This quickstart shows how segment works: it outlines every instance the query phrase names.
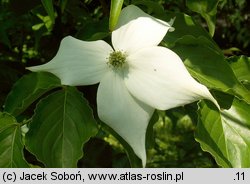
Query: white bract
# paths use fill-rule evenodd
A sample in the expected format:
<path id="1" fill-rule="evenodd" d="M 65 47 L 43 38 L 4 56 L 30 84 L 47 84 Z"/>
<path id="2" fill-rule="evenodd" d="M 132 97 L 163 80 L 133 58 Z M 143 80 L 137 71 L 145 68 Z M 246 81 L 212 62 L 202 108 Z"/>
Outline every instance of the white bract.
<path id="1" fill-rule="evenodd" d="M 161 20 L 155 18 L 145 13 L 136 6 L 130 5 L 122 10 L 118 22 L 117 27 L 112 33 L 112 42 L 113 48 L 105 42 L 100 40 L 88 42 L 79 40 L 69 36 L 64 38 L 61 43 L 59 50 L 55 57 L 49 62 L 43 65 L 31 67 L 27 68 L 32 71 L 45 71 L 53 73 L 60 78 L 62 84 L 74 86 L 83 85 L 89 85 L 99 83 L 97 95 L 97 107 L 99 118 L 107 124 L 127 141 L 137 155 L 142 161 L 144 167 L 146 163 L 145 136 L 148 123 L 155 109 L 165 110 L 190 103 L 203 98 L 211 100 L 218 106 L 216 101 L 205 86 L 197 82 L 191 76 L 188 72 L 179 56 L 172 51 L 164 47 L 158 45 L 164 37 L 168 30 L 172 28 L 170 24 Z"/>

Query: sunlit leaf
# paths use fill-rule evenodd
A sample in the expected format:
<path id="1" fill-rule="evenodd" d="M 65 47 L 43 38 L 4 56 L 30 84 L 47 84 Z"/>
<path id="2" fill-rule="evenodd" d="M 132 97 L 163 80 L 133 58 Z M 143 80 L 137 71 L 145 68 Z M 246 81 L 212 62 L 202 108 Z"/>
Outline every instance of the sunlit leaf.
<path id="1" fill-rule="evenodd" d="M 250 167 L 250 120 L 249 122 L 250 116 L 250 106 L 243 101 L 235 99 L 232 106 L 229 110 L 223 110 L 220 112 L 214 108 L 214 105 L 209 102 L 205 103 L 204 102 L 200 103 L 200 107 L 199 112 L 200 120 L 197 127 L 196 136 L 196 140 L 200 143 L 203 150 L 211 153 L 214 157 L 217 163 L 223 167 L 235 167 L 239 168 L 244 167 Z"/>
<path id="2" fill-rule="evenodd" d="M 83 155 L 82 149 L 84 144 L 89 140 L 89 138 L 97 133 L 97 126 L 92 114 L 92 112 L 87 102 L 83 97 L 82 94 L 72 87 L 66 87 L 63 90 L 55 92 L 39 102 L 36 109 L 30 125 L 30 129 L 26 136 L 26 145 L 29 151 L 33 153 L 38 159 L 44 163 L 46 167 L 77 167 L 77 162 Z"/>
<path id="3" fill-rule="evenodd" d="M 206 21 L 208 26 L 210 35 L 212 36 L 214 35 L 215 27 L 215 21 L 217 10 L 218 3 L 222 0 L 186 0 L 186 4 L 189 9 L 200 14 Z"/>
<path id="4" fill-rule="evenodd" d="M 180 38 L 181 40 L 183 36 L 185 36 L 189 35 L 197 38 L 198 37 L 204 37 L 211 42 L 216 46 L 216 44 L 208 33 L 202 26 L 195 22 L 191 16 L 181 13 L 172 13 L 170 12 L 166 14 L 165 17 L 161 17 L 166 21 L 169 21 L 170 19 L 175 18 L 175 20 L 172 26 L 176 29 L 172 32 L 168 32 L 165 37 L 163 41 L 163 44 L 167 45 L 168 47 L 172 47 Z"/>
<path id="5" fill-rule="evenodd" d="M 14 117 L 7 113 L 4 113 L 0 112 L 0 167 L 3 168 L 9 167 L 12 168 L 29 167 L 28 163 L 26 162 L 24 158 L 23 153 L 24 146 L 22 140 L 20 123 L 19 125 Z"/>
<path id="6" fill-rule="evenodd" d="M 55 19 L 55 14 L 53 4 L 53 0 L 41 0 L 42 3 L 52 22 L 54 25 Z"/>
<path id="7" fill-rule="evenodd" d="M 195 23 L 191 17 L 187 15 L 179 13 L 167 13 L 164 19 L 168 20 L 172 17 L 176 17 L 173 27 L 175 28 L 175 31 L 168 33 L 165 37 L 162 43 L 165 46 L 169 47 L 177 53 L 181 57 L 190 73 L 198 80 L 202 83 L 210 88 L 219 90 L 230 94 L 235 95 L 249 103 L 250 103 L 250 96 L 249 92 L 237 79 L 233 71 L 226 60 L 224 56 L 222 51 L 214 41 L 209 35 L 199 24 Z"/>
<path id="8" fill-rule="evenodd" d="M 250 94 L 248 90 L 238 81 L 234 73 L 228 63 L 225 59 L 223 55 L 217 47 L 217 46 L 203 36 L 196 38 L 192 36 L 184 36 L 177 41 L 172 49 L 181 57 L 190 73 L 203 84 L 210 88 L 225 92 L 230 94 L 235 95 L 244 100 L 248 103 L 250 103 Z"/>
<path id="9" fill-rule="evenodd" d="M 57 77 L 50 73 L 40 72 L 36 73 L 31 73 L 22 77 L 23 78 L 19 79 L 13 87 L 11 92 L 9 93 L 5 102 L 5 106 L 4 110 L 16 116 L 23 112 L 24 110 L 36 100 L 44 94 L 49 91 L 55 88 L 60 86 L 60 81 Z"/>
<path id="10" fill-rule="evenodd" d="M 246 56 L 236 56 L 228 58 L 228 60 L 230 63 L 230 65 L 236 76 L 239 81 L 243 83 L 249 83 L 250 85 L 250 58 Z"/>
<path id="11" fill-rule="evenodd" d="M 110 32 L 111 31 L 113 31 L 118 21 L 118 17 L 119 18 L 123 3 L 123 0 L 111 0 L 110 16 L 109 25 Z"/>

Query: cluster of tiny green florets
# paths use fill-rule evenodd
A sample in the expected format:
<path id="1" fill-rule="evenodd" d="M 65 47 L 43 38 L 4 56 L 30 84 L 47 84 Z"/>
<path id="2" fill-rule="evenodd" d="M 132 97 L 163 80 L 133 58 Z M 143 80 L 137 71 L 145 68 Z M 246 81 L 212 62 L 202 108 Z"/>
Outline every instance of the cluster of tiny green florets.
<path id="1" fill-rule="evenodd" d="M 126 61 L 126 54 L 122 53 L 124 52 L 118 51 L 113 51 L 115 52 L 110 53 L 107 64 L 110 66 L 111 66 L 116 69 L 121 68 L 125 65 Z"/>

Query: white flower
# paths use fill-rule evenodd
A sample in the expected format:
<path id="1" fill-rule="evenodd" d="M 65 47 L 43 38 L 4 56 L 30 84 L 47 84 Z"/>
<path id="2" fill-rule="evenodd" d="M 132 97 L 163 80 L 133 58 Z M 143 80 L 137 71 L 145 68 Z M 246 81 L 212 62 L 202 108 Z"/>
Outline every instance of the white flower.
<path id="1" fill-rule="evenodd" d="M 136 6 L 130 5 L 122 10 L 116 30 L 112 32 L 112 42 L 113 48 L 105 42 L 100 40 L 88 42 L 79 40 L 69 36 L 63 39 L 58 52 L 54 58 L 49 62 L 43 65 L 27 68 L 32 71 L 45 71 L 53 73 L 60 78 L 62 84 L 75 86 L 82 85 L 89 85 L 99 83 L 97 95 L 97 105 L 99 118 L 107 124 L 127 141 L 137 155 L 142 161 L 144 167 L 146 163 L 145 136 L 148 123 L 155 109 L 164 110 L 190 103 L 203 98 L 210 99 L 218 106 L 216 101 L 205 86 L 195 81 L 187 71 L 181 59 L 172 51 L 161 46 L 157 46 L 171 27 L 170 24 L 155 18 L 145 13 Z"/>

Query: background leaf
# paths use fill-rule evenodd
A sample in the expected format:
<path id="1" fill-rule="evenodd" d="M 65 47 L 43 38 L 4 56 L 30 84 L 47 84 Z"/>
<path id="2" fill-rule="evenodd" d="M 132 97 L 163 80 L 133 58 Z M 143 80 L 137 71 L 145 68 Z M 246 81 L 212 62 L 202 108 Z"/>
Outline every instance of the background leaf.
<path id="1" fill-rule="evenodd" d="M 118 21 L 118 17 L 119 18 L 123 3 L 123 0 L 111 0 L 110 18 L 109 23 L 109 27 L 110 31 L 113 31 Z"/>
<path id="2" fill-rule="evenodd" d="M 228 59 L 228 60 L 232 69 L 234 72 L 238 80 L 244 84 L 246 84 L 250 85 L 250 58 L 246 56 L 234 56 L 229 58 Z"/>
<path id="3" fill-rule="evenodd" d="M 218 90 L 225 92 L 229 94 L 235 95 L 241 99 L 243 99 L 248 103 L 250 103 L 250 94 L 248 90 L 238 81 L 236 76 L 232 69 L 226 60 L 222 51 L 205 30 L 198 24 L 189 16 L 181 13 L 167 13 L 163 20 L 167 20 L 171 18 L 176 17 L 173 27 L 175 28 L 175 31 L 168 33 L 165 37 L 162 43 L 164 46 L 169 47 L 174 51 L 181 57 L 192 76 L 205 85 L 210 88 Z"/>
<path id="4" fill-rule="evenodd" d="M 219 49 L 215 42 L 214 41 L 205 29 L 199 24 L 194 21 L 192 17 L 183 13 L 173 13 L 169 12 L 163 17 L 161 18 L 168 22 L 169 20 L 175 17 L 175 22 L 174 20 L 173 27 L 176 29 L 172 32 L 168 32 L 165 37 L 162 43 L 168 47 L 173 47 L 176 42 L 184 37 L 189 35 L 195 37 L 195 38 L 200 37 L 204 37 L 208 40 L 213 43 L 213 45 L 217 47 L 217 49 Z"/>
<path id="5" fill-rule="evenodd" d="M 42 3 L 52 22 L 54 25 L 55 19 L 55 14 L 53 4 L 53 0 L 41 0 Z"/>
<path id="6" fill-rule="evenodd" d="M 35 72 L 24 76 L 16 82 L 12 89 L 12 90 L 8 95 L 5 102 L 5 106 L 4 110 L 10 113 L 15 116 L 19 115 L 21 113 L 30 105 L 36 100 L 44 94 L 49 91 L 55 88 L 61 86 L 60 81 L 57 77 L 50 73 L 42 72 Z"/>
<path id="7" fill-rule="evenodd" d="M 215 27 L 215 22 L 217 10 L 218 3 L 222 0 L 186 0 L 186 4 L 189 9 L 200 14 L 206 21 L 208 26 L 210 35 L 212 36 L 214 35 Z"/>
<path id="8" fill-rule="evenodd" d="M 68 2 L 68 0 L 59 0 L 59 4 L 61 9 L 62 14 L 63 13 L 65 9 Z"/>
<path id="9" fill-rule="evenodd" d="M 223 110 L 219 112 L 213 108 L 215 107 L 209 101 L 207 104 L 203 102 L 200 105 L 199 113 L 200 117 L 196 132 L 196 140 L 200 143 L 203 150 L 207 151 L 213 155 L 217 163 L 223 167 L 232 167 L 241 168 L 250 167 L 250 121 L 249 123 L 250 116 L 249 114 L 250 110 L 250 106 L 242 101 L 235 99 L 232 106 L 229 110 Z"/>
<path id="10" fill-rule="evenodd" d="M 0 112 L 0 167 L 3 168 L 9 167 L 12 168 L 16 168 L 29 167 L 28 163 L 25 160 L 23 154 L 24 145 L 23 145 L 21 133 L 21 128 L 19 123 L 17 123 L 15 118 L 9 114 Z"/>
<path id="11" fill-rule="evenodd" d="M 110 35 L 109 31 L 108 33 L 109 25 L 108 18 L 104 18 L 104 19 L 97 21 L 92 21 L 88 22 L 86 21 L 84 26 L 79 30 L 75 36 L 77 36 L 75 37 L 82 40 L 91 41 L 102 40 L 106 37 Z"/>
<path id="12" fill-rule="evenodd" d="M 241 98 L 248 95 L 240 83 L 250 90 L 250 86 L 244 75 L 248 73 L 246 65 L 241 63 L 242 59 L 235 58 L 236 63 L 232 65 L 231 58 L 227 59 L 223 55 L 230 56 L 236 54 L 250 55 L 250 37 L 249 0 L 224 0 L 217 8 L 216 30 L 213 39 L 209 33 L 206 23 L 198 13 L 192 12 L 187 7 L 184 0 L 124 0 L 124 5 L 137 4 L 143 10 L 153 16 L 166 21 L 176 17 L 173 26 L 176 30 L 165 35 L 163 45 L 177 50 L 184 47 L 197 49 L 197 58 L 195 58 L 195 50 L 191 50 L 191 56 L 187 57 L 187 52 L 183 53 L 183 61 L 191 63 L 190 71 L 195 78 L 205 84 L 209 84 L 210 90 L 223 109 L 230 109 L 232 102 L 236 95 Z M 57 52 L 61 39 L 68 34 L 86 41 L 102 39 L 110 43 L 109 22 L 109 6 L 112 1 L 102 0 L 61 0 L 53 1 L 52 9 L 56 19 L 54 25 L 40 0 L 24 0 L 20 1 L 14 0 L 2 0 L 0 4 L 0 98 L 0 111 L 3 111 L 3 106 L 14 82 L 27 73 L 25 66 L 40 64 L 50 60 Z M 198 117 L 196 113 L 197 107 L 196 102 L 182 107 L 169 110 L 158 119 L 164 120 L 156 123 L 153 134 L 149 130 L 147 140 L 151 140 L 154 136 L 155 141 L 147 141 L 148 167 L 218 167 L 208 153 L 200 150 L 200 144 L 193 139 L 193 133 L 196 127 Z M 114 144 L 113 139 L 105 139 L 113 136 L 105 132 L 103 136 L 93 139 L 84 145 L 84 157 L 78 163 L 78 167 L 129 167 L 129 162 L 121 145 Z M 218 62 L 206 61 L 215 58 L 222 58 L 230 63 L 231 70 L 235 73 L 229 79 L 236 82 L 228 82 L 223 76 L 223 64 L 217 69 L 213 64 Z M 79 87 L 96 111 L 96 95 L 97 85 Z M 22 114 L 18 113 L 17 119 L 32 118 L 35 100 Z M 42 166 L 38 161 L 25 150 L 25 157 L 31 164 Z M 193 36 L 194 43 L 183 44 L 181 40 L 188 35 Z M 38 98 L 40 99 L 52 93 L 50 90 Z M 209 52 L 203 56 L 198 52 L 207 50 Z M 238 63 L 241 69 L 236 71 Z M 54 92 L 62 86 L 51 90 Z M 16 93 L 17 101 L 20 94 Z M 149 143 L 154 143 L 154 149 Z M 211 4 L 214 0 L 206 1 Z M 26 85 L 23 91 L 28 90 Z M 210 70 L 209 65 L 215 70 Z M 192 121 L 187 117 L 189 114 Z M 205 67 L 205 63 L 210 64 Z M 12 103 L 16 103 L 14 98 Z M 197 5 L 203 0 L 200 0 Z"/>
<path id="13" fill-rule="evenodd" d="M 165 12 L 163 6 L 158 2 L 153 1 L 149 0 L 132 0 L 132 3 L 130 4 L 139 5 L 143 5 L 147 7 L 148 11 L 146 11 L 150 14 L 153 13 L 157 15 L 161 15 L 160 16 L 164 14 L 165 14 Z"/>
<path id="14" fill-rule="evenodd" d="M 219 49 L 218 50 L 216 45 L 215 45 L 207 39 L 205 37 L 201 36 L 197 38 L 187 35 L 189 36 L 184 36 L 175 43 L 175 47 L 172 48 L 182 59 L 184 61 L 185 65 L 191 74 L 202 83 L 208 87 L 213 89 L 220 90 L 227 93 L 235 95 L 244 100 L 248 103 L 250 103 L 250 93 L 237 79 L 234 73 L 228 63 Z"/>
<path id="15" fill-rule="evenodd" d="M 78 91 L 73 87 L 65 87 L 65 89 L 56 92 L 39 102 L 35 111 L 32 121 L 30 125 L 30 129 L 26 136 L 26 145 L 29 151 L 36 155 L 37 158 L 44 163 L 46 167 L 77 167 L 77 162 L 82 156 L 83 144 L 87 142 L 91 136 L 94 136 L 97 132 L 97 128 L 95 120 L 93 118 L 92 112 L 86 101 Z"/>

